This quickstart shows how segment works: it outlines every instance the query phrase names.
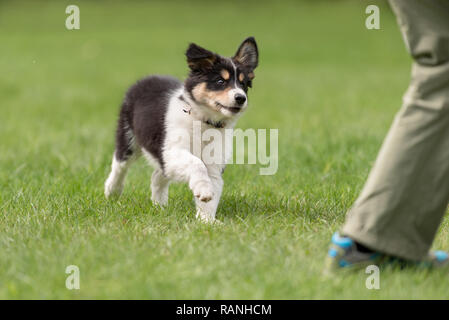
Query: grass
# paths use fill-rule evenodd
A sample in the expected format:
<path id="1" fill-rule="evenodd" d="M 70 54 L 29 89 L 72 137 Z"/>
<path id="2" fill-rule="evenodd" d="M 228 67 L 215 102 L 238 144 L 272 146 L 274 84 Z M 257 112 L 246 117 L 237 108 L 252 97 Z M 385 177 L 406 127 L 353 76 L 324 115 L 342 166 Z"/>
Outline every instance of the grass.
<path id="1" fill-rule="evenodd" d="M 81 11 L 81 30 L 65 30 L 65 7 L 74 1 L 1 1 L 0 6 L 0 102 L 1 106 L 0 147 L 0 299 L 33 299 L 139 298 L 156 299 L 334 299 L 449 298 L 445 272 L 385 270 L 381 274 L 381 290 L 368 290 L 365 286 L 366 274 L 362 271 L 326 279 L 321 276 L 330 235 L 342 225 L 346 212 L 358 195 L 408 84 L 410 63 L 392 13 L 385 3 L 381 1 L 381 30 L 369 31 L 364 26 L 366 1 L 260 2 L 135 2 L 76 1 Z M 203 225 L 195 220 L 191 193 L 185 185 L 171 186 L 169 206 L 163 211 L 151 205 L 149 185 L 151 169 L 141 160 L 131 170 L 123 196 L 118 201 L 106 201 L 103 195 L 103 184 L 108 173 L 113 147 L 113 135 L 119 104 L 127 87 L 138 78 L 151 73 L 171 74 L 183 78 L 187 71 L 183 53 L 188 43 L 192 41 L 223 54 L 233 54 L 241 40 L 248 35 L 256 36 L 262 55 L 250 95 L 251 107 L 239 123 L 240 128 L 279 128 L 279 170 L 275 176 L 259 176 L 257 165 L 230 165 L 224 174 L 225 188 L 217 217 L 225 223 L 220 227 Z M 82 289 L 69 291 L 65 287 L 65 267 L 72 264 L 80 267 Z M 449 221 L 446 215 L 434 246 L 449 250 Z"/>

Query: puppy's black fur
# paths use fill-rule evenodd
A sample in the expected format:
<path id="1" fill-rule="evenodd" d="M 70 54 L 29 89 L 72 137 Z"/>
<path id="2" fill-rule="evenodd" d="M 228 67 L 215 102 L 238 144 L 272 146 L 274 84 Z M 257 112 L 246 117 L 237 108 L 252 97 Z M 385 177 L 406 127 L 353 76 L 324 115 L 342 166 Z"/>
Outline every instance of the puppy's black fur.
<path id="1" fill-rule="evenodd" d="M 166 94 L 181 87 L 182 83 L 178 80 L 172 77 L 166 76 L 151 76 L 140 80 L 129 89 L 125 97 L 120 113 L 116 135 L 116 156 L 119 161 L 127 160 L 134 152 L 134 145 L 131 137 L 134 136 L 138 145 L 142 146 L 148 151 L 158 160 L 160 165 L 163 167 L 162 146 L 165 135 L 165 129 L 164 125 L 169 96 Z"/>

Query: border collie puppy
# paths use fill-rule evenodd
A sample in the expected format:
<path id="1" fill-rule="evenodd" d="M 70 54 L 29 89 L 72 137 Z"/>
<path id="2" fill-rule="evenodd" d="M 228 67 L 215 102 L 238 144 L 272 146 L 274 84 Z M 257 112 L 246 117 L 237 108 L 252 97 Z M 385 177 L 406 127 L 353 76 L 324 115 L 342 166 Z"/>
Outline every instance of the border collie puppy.
<path id="1" fill-rule="evenodd" d="M 223 153 L 221 163 L 208 163 L 199 155 L 192 151 L 192 147 L 195 143 L 194 124 L 201 123 L 201 134 L 195 139 L 201 139 L 202 134 L 206 129 L 220 130 L 221 137 L 225 137 L 225 129 L 234 127 L 237 120 L 247 107 L 247 90 L 251 87 L 255 69 L 258 64 L 258 49 L 254 37 L 249 37 L 243 41 L 232 58 L 224 57 L 191 43 L 186 52 L 187 62 L 191 72 L 183 83 L 174 78 L 165 76 L 149 76 L 139 81 L 129 89 L 122 104 L 116 132 L 116 143 L 111 172 L 105 183 L 105 196 L 121 195 L 127 170 L 132 162 L 140 155 L 144 155 L 150 163 L 155 168 L 151 178 L 152 202 L 162 206 L 167 204 L 169 181 L 187 182 L 195 198 L 198 218 L 205 222 L 213 222 L 223 187 L 222 173 L 224 169 L 227 155 Z M 200 141 L 201 150 L 208 144 Z"/>

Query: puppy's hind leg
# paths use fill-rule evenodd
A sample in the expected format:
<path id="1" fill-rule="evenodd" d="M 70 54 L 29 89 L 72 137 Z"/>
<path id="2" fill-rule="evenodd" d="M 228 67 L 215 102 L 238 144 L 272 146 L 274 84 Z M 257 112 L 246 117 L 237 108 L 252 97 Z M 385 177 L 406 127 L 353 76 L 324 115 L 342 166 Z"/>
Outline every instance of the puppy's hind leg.
<path id="1" fill-rule="evenodd" d="M 137 153 L 135 149 L 133 135 L 122 116 L 119 118 L 119 124 L 116 135 L 116 148 L 113 157 L 110 174 L 105 183 L 105 189 L 104 193 L 107 198 L 111 196 L 118 196 L 122 193 L 127 172 L 130 165 L 137 157 Z"/>
<path id="2" fill-rule="evenodd" d="M 165 206 L 168 202 L 169 180 L 168 178 L 164 176 L 162 169 L 156 168 L 153 172 L 151 179 L 151 187 L 152 195 L 151 200 L 152 198 L 153 203 L 161 206 Z"/>
<path id="3" fill-rule="evenodd" d="M 131 161 L 130 159 L 125 160 L 121 161 L 117 159 L 115 152 L 114 154 L 111 167 L 111 171 L 105 183 L 105 196 L 108 198 L 112 196 L 120 196 L 123 190 L 125 178 Z"/>

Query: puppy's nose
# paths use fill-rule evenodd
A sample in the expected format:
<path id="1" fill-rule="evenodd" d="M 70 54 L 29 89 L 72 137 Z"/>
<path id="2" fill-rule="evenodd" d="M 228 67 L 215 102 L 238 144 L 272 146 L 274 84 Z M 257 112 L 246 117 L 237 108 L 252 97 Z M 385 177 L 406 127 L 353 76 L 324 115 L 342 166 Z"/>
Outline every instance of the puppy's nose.
<path id="1" fill-rule="evenodd" d="M 238 93 L 235 95 L 235 99 L 238 105 L 242 105 L 244 104 L 246 100 L 246 96 L 242 94 Z"/>

